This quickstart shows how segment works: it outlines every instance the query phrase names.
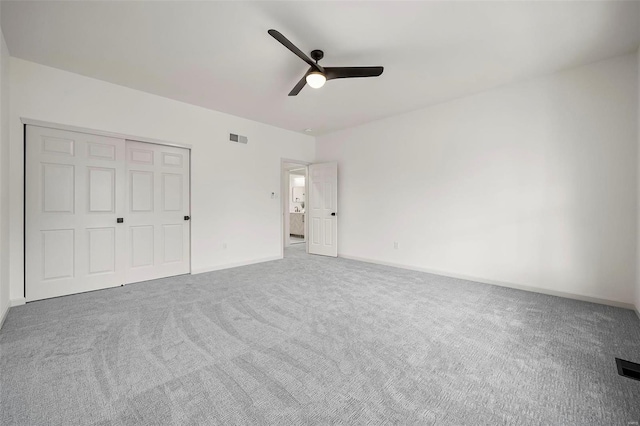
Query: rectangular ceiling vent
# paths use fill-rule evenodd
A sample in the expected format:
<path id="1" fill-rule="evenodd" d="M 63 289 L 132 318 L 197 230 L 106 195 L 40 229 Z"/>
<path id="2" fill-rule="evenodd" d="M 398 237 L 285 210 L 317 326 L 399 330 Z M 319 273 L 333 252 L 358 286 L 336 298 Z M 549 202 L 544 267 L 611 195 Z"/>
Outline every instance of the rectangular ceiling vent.
<path id="1" fill-rule="evenodd" d="M 246 144 L 248 143 L 248 138 L 245 136 L 240 135 L 236 134 L 230 133 L 229 140 L 232 142 Z"/>

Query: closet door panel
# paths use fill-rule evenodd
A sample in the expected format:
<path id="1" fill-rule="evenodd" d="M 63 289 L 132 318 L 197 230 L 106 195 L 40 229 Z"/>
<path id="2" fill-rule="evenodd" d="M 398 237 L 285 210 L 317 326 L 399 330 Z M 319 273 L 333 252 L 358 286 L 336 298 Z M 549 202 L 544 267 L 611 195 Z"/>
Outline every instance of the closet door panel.
<path id="1" fill-rule="evenodd" d="M 26 300 L 30 301 L 117 286 L 124 283 L 126 247 L 125 228 L 117 225 L 117 217 L 124 216 L 125 200 L 125 140 L 28 125 L 26 129 L 26 151 L 25 188 L 26 194 L 25 221 L 25 266 Z"/>
<path id="2" fill-rule="evenodd" d="M 185 220 L 190 214 L 189 185 L 189 150 L 185 149 L 132 141 L 127 141 L 127 173 L 130 191 L 127 207 L 127 224 L 131 254 L 127 267 L 126 282 L 130 283 L 190 273 L 190 220 Z"/>

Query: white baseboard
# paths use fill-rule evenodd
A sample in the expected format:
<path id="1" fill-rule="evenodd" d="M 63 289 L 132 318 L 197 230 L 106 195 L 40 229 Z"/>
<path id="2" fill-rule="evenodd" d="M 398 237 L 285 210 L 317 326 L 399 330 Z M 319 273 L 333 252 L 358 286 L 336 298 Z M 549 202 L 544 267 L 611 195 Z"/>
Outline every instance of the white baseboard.
<path id="1" fill-rule="evenodd" d="M 1 309 L 3 309 L 0 312 L 0 329 L 1 329 L 7 316 L 11 306 L 10 303 L 7 303 L 7 306 L 0 308 Z"/>
<path id="2" fill-rule="evenodd" d="M 26 304 L 26 298 L 22 297 L 23 298 L 11 299 L 10 302 L 10 306 L 12 307 L 24 305 Z"/>
<path id="3" fill-rule="evenodd" d="M 276 260 L 280 260 L 283 258 L 280 256 L 274 256 L 270 257 L 254 259 L 246 261 L 236 262 L 230 263 L 208 268 L 204 268 L 196 269 L 191 271 L 192 274 L 198 274 L 232 268 L 254 264 L 272 261 Z"/>
<path id="4" fill-rule="evenodd" d="M 639 319 L 640 319 L 640 308 L 636 306 L 634 306 L 634 309 Z"/>
<path id="5" fill-rule="evenodd" d="M 600 304 L 634 310 L 640 315 L 640 314 L 633 304 L 583 295 L 552 290 L 536 287 L 492 280 L 476 277 L 424 268 L 390 262 L 383 261 L 342 254 L 338 254 L 338 257 L 370 263 L 429 273 L 437 275 L 460 279 L 526 291 L 588 302 Z"/>

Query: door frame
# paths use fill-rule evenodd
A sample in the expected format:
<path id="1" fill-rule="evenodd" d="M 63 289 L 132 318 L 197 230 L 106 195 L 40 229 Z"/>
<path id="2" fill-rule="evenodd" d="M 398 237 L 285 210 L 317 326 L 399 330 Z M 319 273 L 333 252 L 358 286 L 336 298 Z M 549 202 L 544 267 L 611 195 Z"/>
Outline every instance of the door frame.
<path id="1" fill-rule="evenodd" d="M 27 175 L 26 128 L 27 125 L 94 135 L 134 141 L 174 147 L 183 148 L 189 150 L 189 211 L 192 218 L 192 201 L 192 145 L 146 137 L 101 130 L 38 120 L 25 117 L 19 117 L 22 123 L 23 139 L 23 176 L 22 187 L 23 203 L 22 207 L 23 211 L 22 236 L 23 242 L 23 251 L 21 260 L 22 264 L 23 280 L 23 300 L 26 300 L 26 229 L 27 225 L 26 218 L 27 213 L 26 208 L 26 173 Z M 192 230 L 192 223 L 189 224 L 189 251 L 190 255 L 189 264 L 189 274 L 191 274 L 193 269 L 192 260 L 193 247 Z"/>
<path id="2" fill-rule="evenodd" d="M 308 169 L 311 162 L 285 158 L 281 157 L 280 168 L 281 190 L 280 215 L 280 259 L 284 258 L 284 249 L 285 237 L 284 233 L 285 229 L 285 201 L 284 194 L 286 194 L 286 206 L 289 206 L 288 199 L 289 201 L 289 177 L 288 172 L 284 167 L 284 163 L 294 163 L 306 169 L 305 182 L 305 194 L 308 194 Z M 305 251 L 308 252 L 308 237 L 307 222 L 308 215 L 306 207 L 305 210 L 304 216 L 305 226 Z M 304 204 L 308 205 L 307 200 Z M 286 180 L 285 177 L 285 171 L 286 175 Z"/>

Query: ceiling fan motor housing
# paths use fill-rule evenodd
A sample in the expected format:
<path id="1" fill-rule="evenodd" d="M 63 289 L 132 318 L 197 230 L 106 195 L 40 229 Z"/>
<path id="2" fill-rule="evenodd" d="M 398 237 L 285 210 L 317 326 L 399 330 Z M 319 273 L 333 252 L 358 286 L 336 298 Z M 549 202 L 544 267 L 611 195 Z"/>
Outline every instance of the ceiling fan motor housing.
<path id="1" fill-rule="evenodd" d="M 311 58 L 317 62 L 323 58 L 324 56 L 324 52 L 321 50 L 313 50 L 311 53 Z"/>

